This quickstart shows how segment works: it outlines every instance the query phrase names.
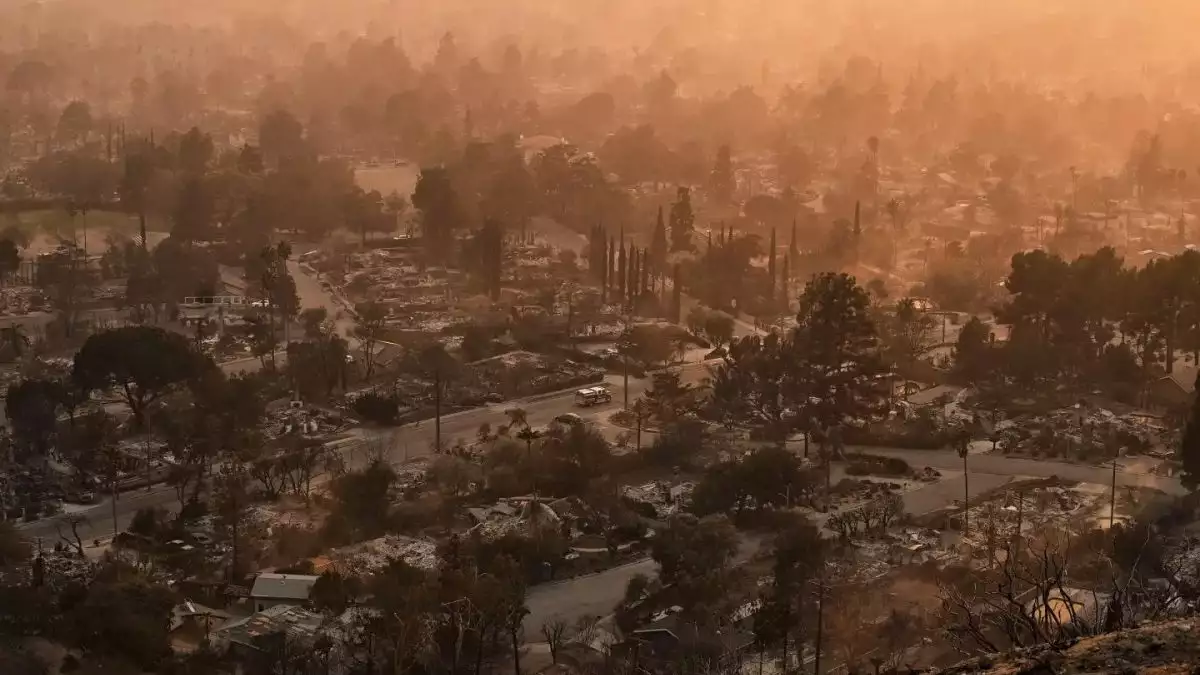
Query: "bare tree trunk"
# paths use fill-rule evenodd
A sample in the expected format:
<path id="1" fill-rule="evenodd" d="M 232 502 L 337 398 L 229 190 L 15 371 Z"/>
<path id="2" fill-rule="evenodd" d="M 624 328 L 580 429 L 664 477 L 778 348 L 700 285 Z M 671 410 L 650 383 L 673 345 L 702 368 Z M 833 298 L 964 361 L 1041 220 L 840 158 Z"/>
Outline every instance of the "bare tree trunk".
<path id="1" fill-rule="evenodd" d="M 963 536 L 966 537 L 969 531 L 969 476 L 967 462 L 968 451 L 965 447 L 962 454 L 964 477 L 964 493 L 963 516 Z"/>
<path id="2" fill-rule="evenodd" d="M 511 640 L 513 652 L 514 668 L 514 675 L 521 675 L 520 658 L 520 649 L 519 630 L 515 629 L 511 629 Z"/>

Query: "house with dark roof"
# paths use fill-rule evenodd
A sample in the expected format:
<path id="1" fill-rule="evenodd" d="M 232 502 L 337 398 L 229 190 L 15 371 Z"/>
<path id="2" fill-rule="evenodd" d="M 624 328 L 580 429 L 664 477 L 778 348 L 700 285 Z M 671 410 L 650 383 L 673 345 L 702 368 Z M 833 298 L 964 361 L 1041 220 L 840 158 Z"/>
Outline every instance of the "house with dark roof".
<path id="1" fill-rule="evenodd" d="M 213 633 L 211 639 L 213 646 L 219 651 L 241 660 L 252 660 L 262 653 L 277 652 L 280 645 L 285 644 L 296 649 L 311 647 L 326 620 L 323 615 L 292 605 L 280 604 L 241 619 L 229 622 Z"/>
<path id="2" fill-rule="evenodd" d="M 308 603 L 313 586 L 319 577 L 312 575 L 262 573 L 257 576 L 250 592 L 250 597 L 255 611 L 260 612 L 278 605 L 304 606 Z"/>

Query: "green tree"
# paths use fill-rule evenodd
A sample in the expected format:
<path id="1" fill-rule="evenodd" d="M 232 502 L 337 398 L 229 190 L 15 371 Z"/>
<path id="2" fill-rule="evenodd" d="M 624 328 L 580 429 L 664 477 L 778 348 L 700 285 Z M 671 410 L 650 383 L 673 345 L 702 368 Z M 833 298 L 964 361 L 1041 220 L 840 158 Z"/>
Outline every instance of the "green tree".
<path id="1" fill-rule="evenodd" d="M 123 578 L 118 581 L 95 581 L 87 587 L 81 600 L 68 610 L 64 618 L 68 633 L 76 644 L 92 652 L 124 657 L 143 670 L 155 670 L 171 657 L 169 629 L 172 608 L 176 605 L 176 598 L 165 586 L 155 585 L 137 578 L 127 580 Z"/>
<path id="2" fill-rule="evenodd" d="M 528 167 L 518 153 L 509 158 L 501 161 L 494 171 L 487 190 L 481 202 L 480 209 L 486 220 L 490 218 L 498 221 L 508 228 L 520 229 L 522 241 L 526 239 L 527 227 L 531 218 L 539 212 L 540 200 L 537 185 Z"/>
<path id="3" fill-rule="evenodd" d="M 706 314 L 703 323 L 705 335 L 715 348 L 720 348 L 732 341 L 735 326 L 733 317 L 724 312 L 714 311 Z"/>
<path id="4" fill-rule="evenodd" d="M 226 579 L 231 582 L 239 581 L 245 572 L 252 568 L 253 562 L 245 555 L 250 543 L 248 522 L 250 510 L 253 505 L 249 472 L 244 465 L 238 462 L 230 462 L 225 465 L 215 479 L 213 488 L 212 509 L 217 540 L 228 545 L 230 550 Z"/>
<path id="5" fill-rule="evenodd" d="M 0 277 L 6 277 L 19 270 L 21 261 L 20 250 L 13 240 L 9 239 L 0 239 Z"/>
<path id="6" fill-rule="evenodd" d="M 427 168 L 422 170 L 412 197 L 413 206 L 422 212 L 422 234 L 425 244 L 432 255 L 439 259 L 445 259 L 452 253 L 457 232 L 467 227 L 467 215 L 460 198 L 452 183 L 448 170 L 443 168 Z"/>
<path id="7" fill-rule="evenodd" d="M 216 208 L 215 200 L 209 185 L 202 177 L 190 176 L 182 182 L 174 209 L 174 228 L 171 236 L 184 241 L 206 241 L 212 239 L 212 229 Z"/>
<path id="8" fill-rule="evenodd" d="M 990 341 L 991 333 L 985 324 L 977 317 L 973 316 L 963 327 L 957 339 L 954 354 L 954 372 L 961 381 L 968 383 L 979 383 L 986 379 L 995 365 L 994 350 Z"/>
<path id="9" fill-rule="evenodd" d="M 58 121 L 57 136 L 59 140 L 74 145 L 79 145 L 85 142 L 92 129 L 94 123 L 89 103 L 82 101 L 72 101 L 64 109 Z"/>
<path id="10" fill-rule="evenodd" d="M 714 167 L 711 173 L 709 181 L 709 188 L 715 201 L 722 204 L 728 204 L 732 202 L 736 186 L 730 147 L 723 144 L 718 150 Z"/>
<path id="11" fill-rule="evenodd" d="M 125 152 L 122 175 L 119 186 L 119 192 L 122 205 L 138 215 L 140 233 L 139 244 L 144 250 L 148 250 L 146 221 L 148 204 L 150 199 L 150 188 L 156 169 L 152 148 L 142 144 L 138 144 Z"/>
<path id="12" fill-rule="evenodd" d="M 727 594 L 733 573 L 732 564 L 737 551 L 737 541 L 735 529 L 723 515 L 700 519 L 688 514 L 678 514 L 671 517 L 651 543 L 651 556 L 660 568 L 660 579 L 664 585 L 674 587 L 677 600 L 682 609 L 682 616 L 698 625 L 711 626 L 715 617 L 724 616 L 730 600 Z"/>
<path id="13" fill-rule="evenodd" d="M 711 466 L 697 485 L 692 498 L 692 510 L 701 515 L 729 512 L 739 515 L 745 510 L 758 511 L 770 508 L 788 508 L 807 499 L 817 482 L 811 472 L 805 470 L 796 456 L 784 448 L 775 446 L 757 449 L 743 459 L 724 462 Z"/>
<path id="14" fill-rule="evenodd" d="M 731 343 L 723 360 L 713 371 L 710 399 L 710 415 L 726 426 L 744 425 L 779 443 L 784 443 L 795 421 L 793 404 L 789 397 L 796 391 L 804 391 L 791 383 L 791 378 L 807 372 L 807 362 L 793 347 L 792 336 L 773 333 L 764 336 L 747 336 Z"/>
<path id="15" fill-rule="evenodd" d="M 181 137 L 178 154 L 179 167 L 187 174 L 194 177 L 204 176 L 214 153 L 214 144 L 210 135 L 202 132 L 197 127 L 193 127 Z"/>
<path id="16" fill-rule="evenodd" d="M 650 416 L 662 426 L 671 425 L 692 409 L 696 404 L 696 396 L 693 387 L 681 381 L 680 373 L 676 370 L 658 371 L 652 375 L 652 386 L 642 395 L 641 404 Z"/>
<path id="17" fill-rule="evenodd" d="M 789 144 L 777 150 L 776 155 L 776 168 L 779 175 L 781 185 L 800 190 L 804 189 L 811 180 L 815 169 L 813 161 L 802 149 L 797 146 Z"/>
<path id="18" fill-rule="evenodd" d="M 809 364 L 803 377 L 790 378 L 790 384 L 802 384 L 801 392 L 792 394 L 792 401 L 809 401 L 801 413 L 821 428 L 832 427 L 850 419 L 867 417 L 878 407 L 885 393 L 880 381 L 883 372 L 879 340 L 871 315 L 869 294 L 850 275 L 827 273 L 813 277 L 799 299 L 800 308 L 792 346 L 798 362 Z"/>
<path id="19" fill-rule="evenodd" d="M 661 278 L 666 275 L 667 269 L 668 247 L 666 227 L 664 221 L 663 210 L 661 205 L 658 210 L 649 251 L 649 256 L 651 269 L 656 277 Z"/>
<path id="20" fill-rule="evenodd" d="M 755 618 L 755 638 L 764 646 L 778 646 L 781 651 L 781 663 L 789 663 L 789 644 L 804 645 L 808 638 L 809 619 L 814 618 L 816 582 L 820 575 L 825 546 L 820 531 L 806 518 L 798 517 L 775 537 L 772 581 L 761 593 L 762 608 Z"/>
<path id="21" fill-rule="evenodd" d="M 690 188 L 680 187 L 677 191 L 677 197 L 671 208 L 670 221 L 671 251 L 688 251 L 693 250 L 692 238 L 694 234 L 694 228 L 695 218 L 690 199 Z"/>
<path id="22" fill-rule="evenodd" d="M 917 362 L 926 349 L 932 342 L 931 332 L 934 324 L 933 318 L 918 307 L 912 298 L 902 298 L 896 305 L 893 311 L 884 324 L 884 348 L 895 369 L 905 378 L 911 377 Z"/>
<path id="23" fill-rule="evenodd" d="M 262 119 L 259 130 L 259 147 L 267 161 L 278 167 L 284 162 L 296 160 L 305 156 L 310 151 L 305 141 L 303 125 L 290 113 L 284 110 L 275 110 Z"/>
<path id="24" fill-rule="evenodd" d="M 317 339 L 324 335 L 328 332 L 327 322 L 328 318 L 328 310 L 322 307 L 317 308 L 309 308 L 302 311 L 299 317 L 304 334 L 305 339 L 312 340 Z"/>
<path id="25" fill-rule="evenodd" d="M 374 461 L 362 470 L 347 473 L 337 478 L 330 488 L 335 503 L 325 530 L 345 541 L 360 541 L 383 535 L 389 527 L 392 498 L 391 492 L 396 482 L 396 472 L 384 461 Z"/>
<path id="26" fill-rule="evenodd" d="M 195 352 L 185 336 L 156 327 L 130 326 L 101 332 L 90 336 L 75 357 L 72 374 L 75 382 L 83 391 L 105 390 L 115 388 L 128 406 L 138 428 L 144 428 L 147 407 L 181 384 L 198 376 L 213 365 L 210 360 Z"/>
<path id="27" fill-rule="evenodd" d="M 1191 411 L 1181 441 L 1178 454 L 1182 469 L 1180 480 L 1188 489 L 1193 490 L 1200 486 L 1200 396 L 1194 396 Z M 1200 375 L 1198 375 L 1196 385 L 1200 387 Z"/>
<path id="28" fill-rule="evenodd" d="M 31 550 L 29 543 L 10 521 L 0 521 L 0 570 L 22 564 L 28 560 Z"/>
<path id="29" fill-rule="evenodd" d="M 502 228 L 496 220 L 488 219 L 475 235 L 472 242 L 475 270 L 481 280 L 489 296 L 494 301 L 499 301 L 502 285 L 504 250 L 504 237 Z"/>
<path id="30" fill-rule="evenodd" d="M 0 348 L 10 353 L 14 357 L 19 359 L 25 355 L 31 345 L 31 340 L 25 332 L 24 326 L 18 323 L 14 323 L 0 328 Z"/>
<path id="31" fill-rule="evenodd" d="M 368 301 L 357 305 L 355 309 L 356 323 L 354 334 L 359 340 L 362 346 L 365 372 L 365 377 L 369 379 L 373 374 L 375 362 L 375 348 L 384 335 L 386 328 L 387 311 L 380 303 Z"/>
<path id="32" fill-rule="evenodd" d="M 296 392 L 306 399 L 315 400 L 327 400 L 339 386 L 346 387 L 347 359 L 349 355 L 348 345 L 345 339 L 337 335 L 326 333 L 313 340 L 303 341 L 292 341 L 287 344 L 287 362 L 286 367 Z"/>
<path id="33" fill-rule="evenodd" d="M 25 379 L 8 387 L 5 403 L 5 413 L 11 427 L 14 439 L 28 454 L 42 459 L 46 458 L 52 445 L 57 427 L 59 405 L 62 398 L 62 385 L 58 381 L 42 379 Z"/>

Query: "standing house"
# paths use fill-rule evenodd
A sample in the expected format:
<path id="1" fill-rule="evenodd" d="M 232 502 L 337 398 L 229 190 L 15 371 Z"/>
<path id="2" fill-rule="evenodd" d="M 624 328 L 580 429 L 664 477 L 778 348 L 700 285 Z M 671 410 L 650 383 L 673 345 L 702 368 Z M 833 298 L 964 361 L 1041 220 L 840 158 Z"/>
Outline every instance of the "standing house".
<path id="1" fill-rule="evenodd" d="M 312 589 L 318 577 L 313 575 L 262 573 L 257 576 L 252 587 L 250 594 L 255 612 L 261 612 L 269 608 L 279 605 L 303 606 L 308 603 Z"/>

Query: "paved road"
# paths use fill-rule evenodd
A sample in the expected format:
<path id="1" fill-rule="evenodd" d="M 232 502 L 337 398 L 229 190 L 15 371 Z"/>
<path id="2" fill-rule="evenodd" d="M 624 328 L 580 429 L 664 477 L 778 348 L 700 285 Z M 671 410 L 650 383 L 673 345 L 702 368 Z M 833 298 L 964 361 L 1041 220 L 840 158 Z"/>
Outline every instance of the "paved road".
<path id="1" fill-rule="evenodd" d="M 525 638 L 526 642 L 540 642 L 545 639 L 539 634 L 541 626 L 551 619 L 560 618 L 572 623 L 583 617 L 607 617 L 624 596 L 628 582 L 637 575 L 652 577 L 657 574 L 657 564 L 647 558 L 597 573 L 561 582 L 536 586 L 529 590 L 526 600 L 529 613 L 524 620 Z M 734 562 L 735 567 L 752 559 L 761 549 L 763 541 L 757 538 L 744 538 Z"/>
<path id="2" fill-rule="evenodd" d="M 481 425 L 488 422 L 493 428 L 509 422 L 504 411 L 514 407 L 525 408 L 529 423 L 534 427 L 547 425 L 558 415 L 573 412 L 592 422 L 601 422 L 623 405 L 623 388 L 622 377 L 610 375 L 607 379 L 613 393 L 613 402 L 584 409 L 575 407 L 573 390 L 552 393 L 460 412 L 442 417 L 442 436 L 444 445 L 451 445 L 458 439 L 468 442 L 474 439 Z M 419 423 L 395 429 L 363 429 L 358 431 L 359 443 L 348 443 L 344 451 L 347 462 L 352 468 L 361 467 L 379 455 L 395 465 L 430 454 L 435 436 L 435 420 L 426 420 Z M 139 490 L 123 494 L 118 498 L 117 513 L 118 529 L 125 529 L 136 510 L 148 507 L 179 508 L 173 489 L 163 486 L 154 486 L 149 491 Z M 106 499 L 100 504 L 82 512 L 88 522 L 79 528 L 85 540 L 112 535 L 111 503 Z M 62 516 L 29 523 L 22 528 L 28 536 L 54 537 Z M 707 365 L 696 363 L 683 366 L 685 380 L 695 381 L 707 375 Z M 649 387 L 649 381 L 631 378 L 629 382 L 629 394 L 632 401 Z"/>
<path id="3" fill-rule="evenodd" d="M 582 616 L 606 616 L 622 598 L 628 581 L 637 574 L 652 575 L 657 571 L 653 561 L 643 560 L 597 574 L 532 589 L 527 600 L 530 613 L 525 622 L 527 641 L 540 641 L 538 630 L 546 620 L 558 616 L 572 622 Z M 1111 467 L 1096 467 L 1056 462 L 1029 460 L 990 455 L 973 455 L 967 459 L 970 478 L 970 496 L 974 498 L 986 492 L 1023 478 L 1055 476 L 1080 482 L 1109 485 L 1112 477 Z M 916 451 L 865 447 L 851 449 L 882 455 L 902 457 L 915 467 L 928 466 L 957 473 L 938 482 L 902 495 L 906 510 L 913 515 L 921 515 L 950 505 L 963 498 L 962 461 L 954 451 Z M 1122 486 L 1140 486 L 1158 488 L 1170 494 L 1185 493 L 1176 479 L 1118 470 L 1117 483 Z"/>
<path id="4" fill-rule="evenodd" d="M 1108 485 L 1112 482 L 1112 466 L 1098 466 L 1042 460 L 1025 459 L 992 454 L 970 455 L 967 460 L 971 481 L 975 482 L 977 476 L 1008 476 L 1041 478 L 1056 477 L 1075 482 Z M 850 449 L 872 454 L 898 457 L 904 459 L 915 468 L 927 466 L 939 469 L 962 471 L 962 461 L 953 450 L 909 450 L 862 447 Z M 1124 470 L 1119 467 L 1116 481 L 1118 486 L 1155 488 L 1171 495 L 1182 495 L 1187 493 L 1176 478 Z"/>
<path id="5" fill-rule="evenodd" d="M 1043 478 L 1056 477 L 1071 481 L 1107 486 L 1112 482 L 1112 466 L 1093 466 L 1050 461 L 1015 458 L 999 455 L 969 455 L 968 464 L 970 497 L 975 497 L 1011 482 L 1026 478 Z M 937 482 L 903 495 L 906 511 L 914 515 L 922 515 L 945 507 L 963 498 L 964 482 L 961 459 L 956 452 L 948 450 L 909 450 L 868 447 L 857 447 L 850 450 L 905 459 L 914 468 L 929 467 L 954 473 Z M 1154 488 L 1171 495 L 1187 494 L 1178 479 L 1119 469 L 1116 475 L 1117 486 Z"/>

